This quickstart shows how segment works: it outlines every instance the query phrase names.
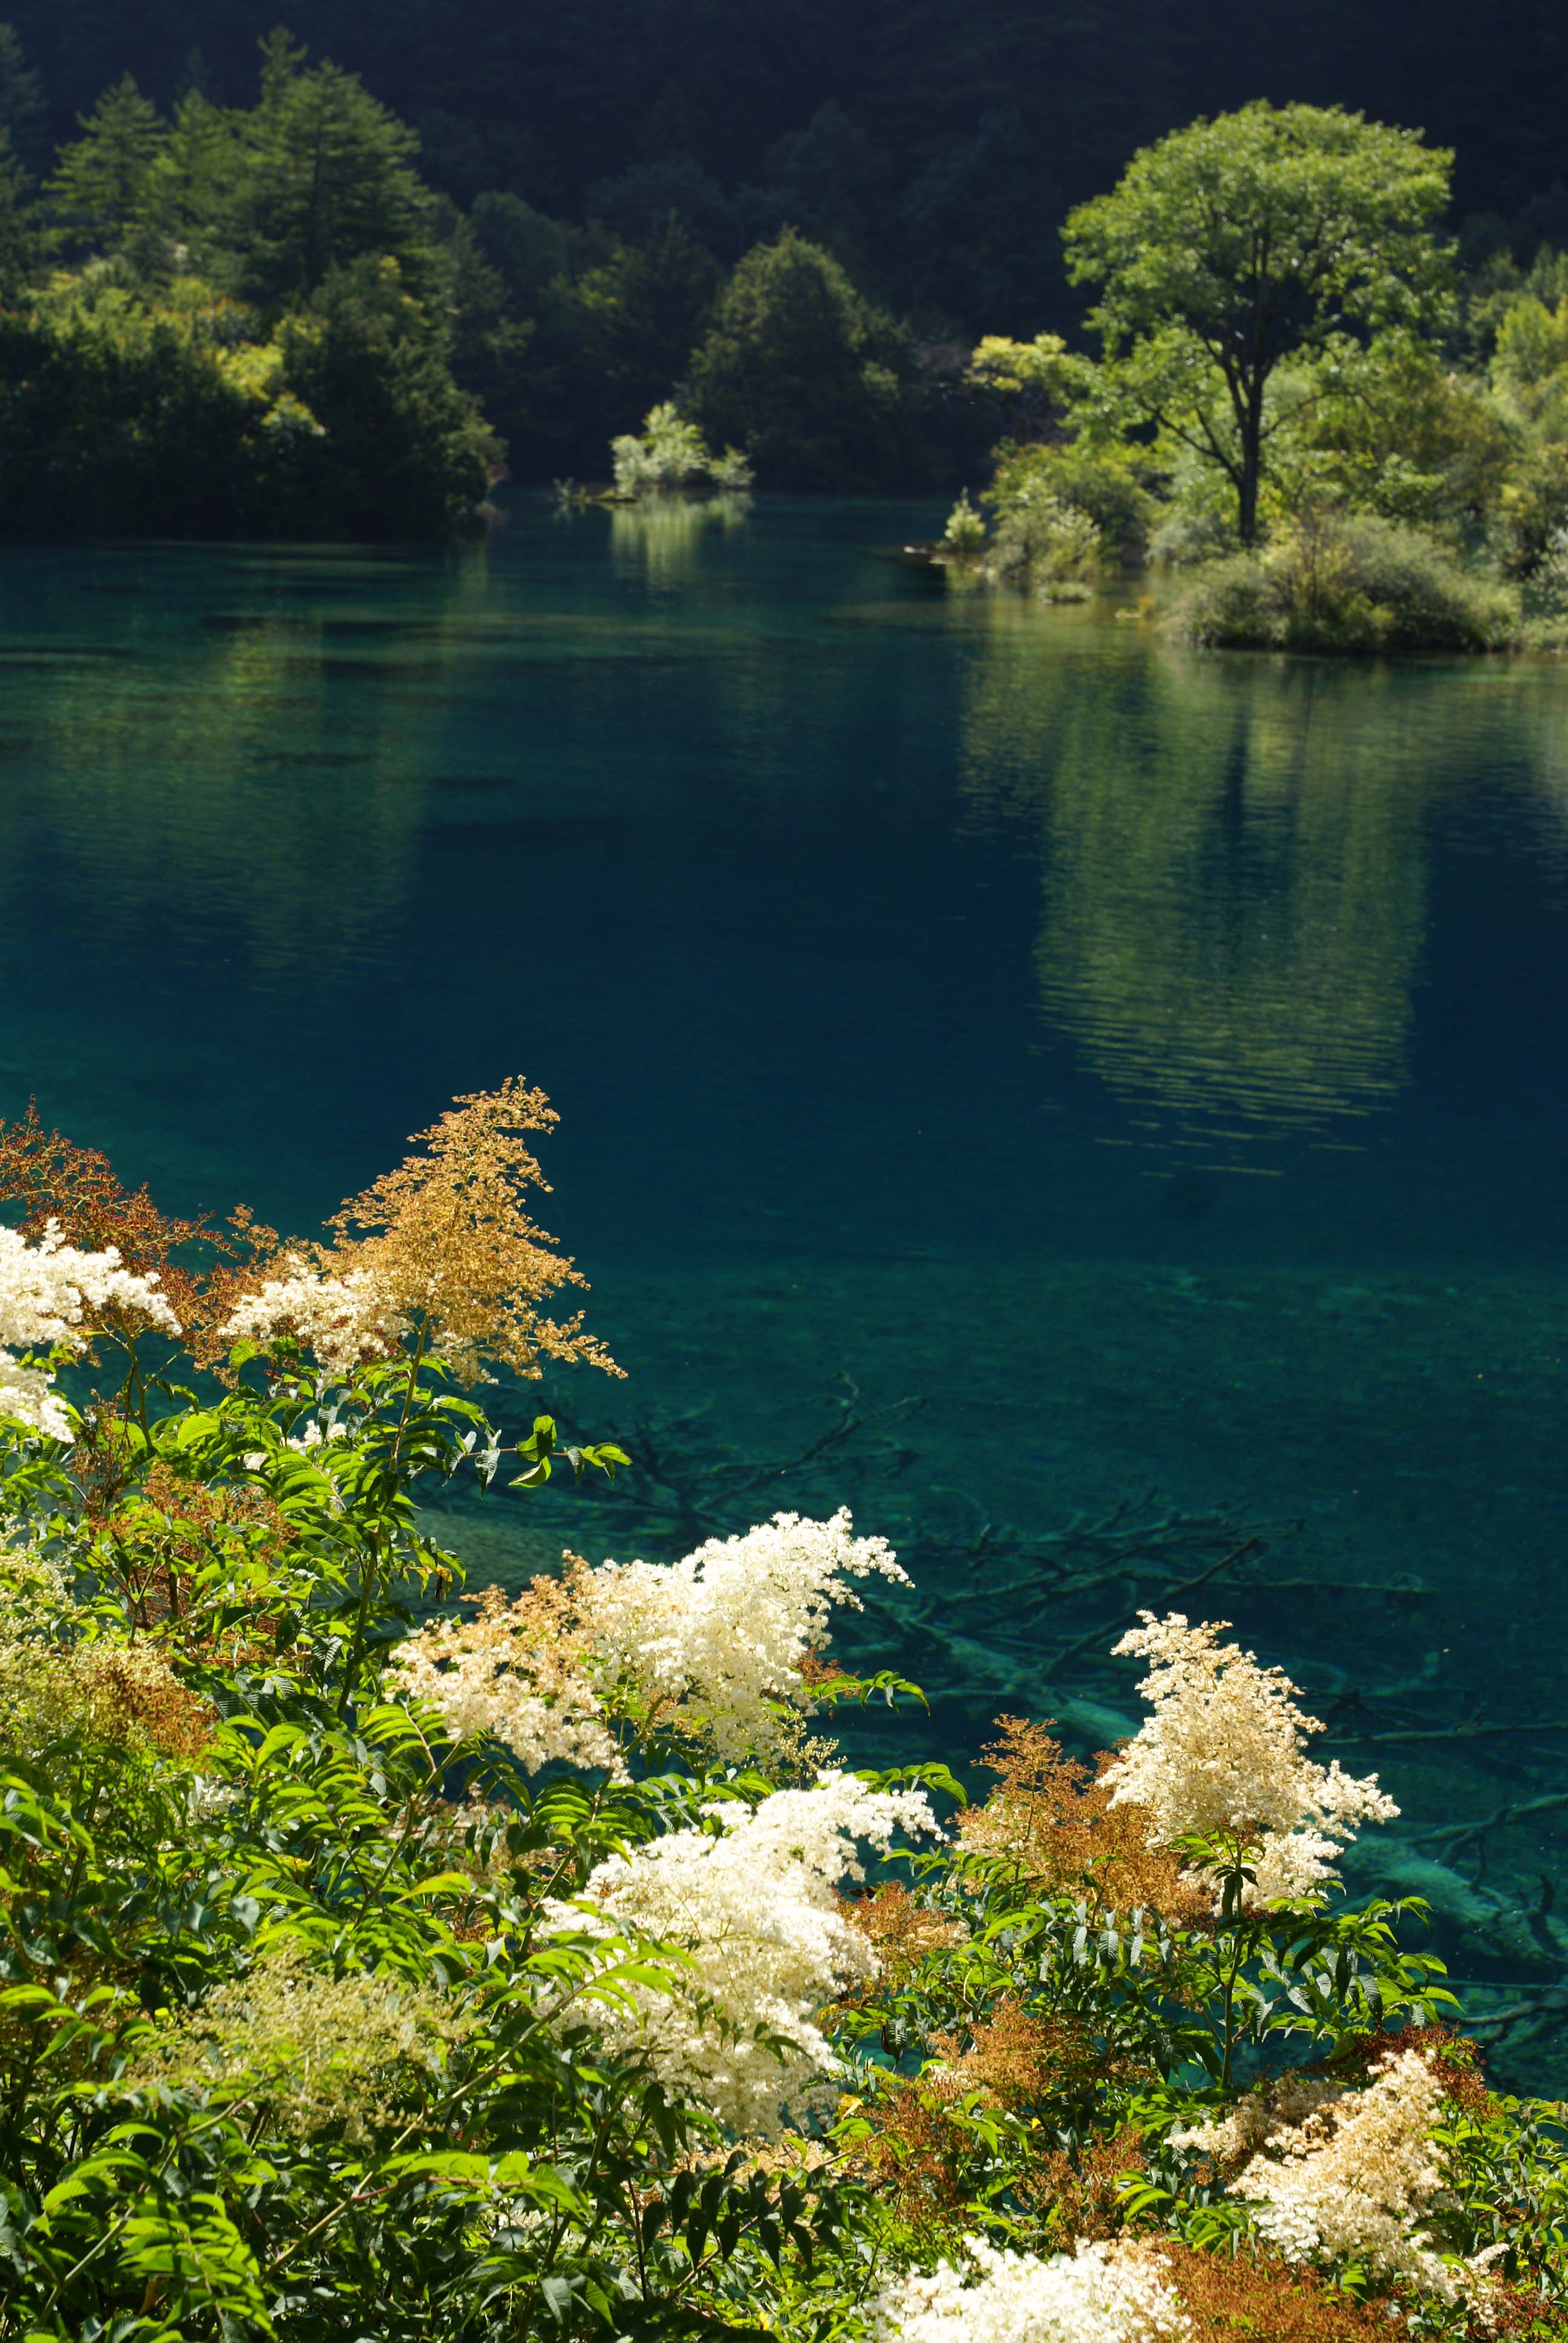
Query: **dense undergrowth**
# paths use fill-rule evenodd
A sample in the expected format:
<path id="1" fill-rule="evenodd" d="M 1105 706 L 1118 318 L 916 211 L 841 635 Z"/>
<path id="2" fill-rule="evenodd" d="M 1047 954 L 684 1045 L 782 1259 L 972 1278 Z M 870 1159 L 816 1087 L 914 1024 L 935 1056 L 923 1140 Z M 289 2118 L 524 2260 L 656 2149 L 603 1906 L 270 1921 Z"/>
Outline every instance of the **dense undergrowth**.
<path id="1" fill-rule="evenodd" d="M 1188 639 L 1199 644 L 1347 654 L 1389 651 L 1481 651 L 1509 648 L 1521 638 L 1522 614 L 1518 591 L 1497 579 L 1480 577 L 1421 532 L 1371 516 L 1308 512 L 1258 551 L 1238 553 L 1201 571 L 1176 612 L 1176 623 Z"/>
<path id="2" fill-rule="evenodd" d="M 1094 1770 L 1068 1762 L 1041 1723 L 1002 1718 L 980 1804 L 936 1760 L 876 1775 L 847 1770 L 829 1729 L 843 1703 L 918 1698 L 896 1677 L 849 1678 L 827 1655 L 831 1617 L 867 1576 L 904 1580 L 883 1542 L 788 1514 L 667 1564 L 565 1561 L 517 1598 L 461 1599 L 461 1563 L 430 1540 L 415 1493 L 470 1472 L 547 1505 L 576 1477 L 625 1469 L 616 1447 L 568 1447 L 546 1416 L 508 1453 L 479 1401 L 491 1373 L 530 1375 L 548 1359 L 616 1371 L 578 1318 L 548 1314 L 577 1274 L 528 1214 L 545 1101 L 516 1083 L 460 1102 L 312 1244 L 285 1244 L 241 1213 L 221 1229 L 175 1221 L 32 1117 L 0 1132 L 1 1448 L 0 2335 L 142 2343 L 274 2336 L 292 2342 L 741 2334 L 970 2343 L 1133 2343 L 1203 2335 L 1341 2343 L 1365 2334 L 1563 2335 L 1568 2157 L 1559 2108 L 1492 2095 L 1407 1905 L 1344 1905 L 1333 1875 L 1340 1848 L 1392 1808 L 1375 1784 L 1314 1763 L 1292 1686 L 1204 1625 L 1148 1614 L 1121 1647 L 1146 1663 L 1144 1726 Z"/>

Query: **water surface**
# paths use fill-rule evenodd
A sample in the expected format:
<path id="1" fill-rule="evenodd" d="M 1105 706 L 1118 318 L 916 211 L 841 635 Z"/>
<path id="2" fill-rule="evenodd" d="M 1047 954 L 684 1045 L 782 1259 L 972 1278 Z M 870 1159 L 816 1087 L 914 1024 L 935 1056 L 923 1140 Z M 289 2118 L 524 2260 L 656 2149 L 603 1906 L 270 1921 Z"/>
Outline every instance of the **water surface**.
<path id="1" fill-rule="evenodd" d="M 703 1528 L 844 1500 L 900 1546 L 920 1592 L 862 1622 L 859 1640 L 931 1686 L 938 1735 L 973 1748 L 1000 1708 L 1055 1714 L 1081 1749 L 1129 1728 L 1133 1670 L 1101 1654 L 1141 1602 L 1227 1618 L 1308 1685 L 1348 1764 L 1378 1766 L 1407 1811 L 1355 1875 L 1432 1895 L 1442 1948 L 1499 2017 L 1503 2070 L 1547 2074 L 1568 1936 L 1552 1908 L 1568 1819 L 1567 1599 L 1561 1571 L 1568 920 L 1568 673 L 1553 663 L 1357 665 L 1186 655 L 1106 604 L 1060 611 L 955 595 L 895 551 L 937 518 L 922 508 L 759 501 L 748 518 L 552 513 L 519 498 L 502 534 L 463 556 L 260 548 L 25 551 L 0 557 L 0 1112 L 38 1105 L 178 1210 L 247 1199 L 269 1220 L 307 1231 L 456 1093 L 524 1071 L 562 1108 L 548 1214 L 594 1281 L 592 1313 L 631 1379 L 551 1391 L 585 1424 L 636 1429 L 644 1470 L 618 1505 L 459 1508 L 450 1532 L 481 1574 L 514 1578 L 573 1543 L 668 1554 Z M 912 1747 L 926 1727 L 868 1726 L 866 1745 Z"/>

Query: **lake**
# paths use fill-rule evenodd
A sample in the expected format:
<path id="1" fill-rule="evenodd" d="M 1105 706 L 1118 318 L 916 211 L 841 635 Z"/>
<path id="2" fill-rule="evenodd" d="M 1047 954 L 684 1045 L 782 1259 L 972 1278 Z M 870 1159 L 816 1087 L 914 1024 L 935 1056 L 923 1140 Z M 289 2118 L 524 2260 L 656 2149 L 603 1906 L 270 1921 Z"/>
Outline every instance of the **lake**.
<path id="1" fill-rule="evenodd" d="M 477 1576 L 513 1581 L 574 1545 L 667 1559 L 711 1528 L 840 1503 L 894 1541 L 918 1583 L 855 1623 L 846 1650 L 926 1684 L 935 1719 L 870 1713 L 855 1745 L 877 1755 L 977 1751 L 999 1711 L 1054 1715 L 1080 1753 L 1132 1729 L 1136 1668 L 1105 1653 L 1141 1604 L 1225 1619 L 1304 1685 L 1347 1765 L 1378 1770 L 1405 1812 L 1353 1856 L 1353 1884 L 1431 1896 L 1436 1938 L 1496 2043 L 1499 2079 L 1568 2090 L 1568 1927 L 1553 1908 L 1568 1820 L 1563 1338 L 1568 1305 L 1568 672 L 1550 661 L 1365 666 L 1185 654 L 1108 599 L 1061 610 L 959 593 L 898 550 L 940 524 L 934 508 L 759 499 L 749 513 L 554 511 L 519 494 L 487 544 L 453 556 L 334 548 L 74 548 L 0 555 L 1 1113 L 26 1101 L 179 1210 L 248 1202 L 307 1233 L 457 1093 L 524 1072 L 561 1109 L 545 1214 L 593 1281 L 590 1318 L 630 1374 L 549 1387 L 574 1422 L 627 1436 L 640 1468 L 612 1497 L 455 1503 L 445 1526 Z"/>

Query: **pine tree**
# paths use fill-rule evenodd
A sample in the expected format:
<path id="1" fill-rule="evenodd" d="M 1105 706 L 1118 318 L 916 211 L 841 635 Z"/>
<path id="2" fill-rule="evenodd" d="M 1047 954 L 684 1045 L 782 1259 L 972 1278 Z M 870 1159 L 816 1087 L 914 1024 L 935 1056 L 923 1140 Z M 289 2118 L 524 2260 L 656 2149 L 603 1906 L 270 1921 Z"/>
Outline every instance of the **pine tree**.
<path id="1" fill-rule="evenodd" d="M 119 250 L 139 231 L 149 226 L 156 187 L 156 169 L 166 146 L 166 133 L 156 108 L 141 93 L 128 74 L 103 96 L 90 115 L 77 116 L 84 136 L 65 148 L 47 190 L 75 227 L 112 250 Z"/>
<path id="2" fill-rule="evenodd" d="M 14 302 L 23 292 L 37 263 L 39 241 L 29 176 L 15 154 L 8 131 L 0 126 L 0 302 Z"/>
<path id="3" fill-rule="evenodd" d="M 23 167 L 37 172 L 46 158 L 45 110 L 42 76 L 28 65 L 21 38 L 12 23 L 0 23 L 0 128 L 7 134 L 13 153 Z"/>
<path id="4" fill-rule="evenodd" d="M 280 31 L 263 43 L 262 102 L 246 122 L 244 163 L 233 210 L 232 231 L 243 289 L 268 305 L 286 307 L 307 297 L 335 271 L 365 257 L 396 259 L 405 288 L 423 296 L 435 282 L 428 197 L 414 166 L 418 136 L 368 94 L 357 77 L 327 62 L 307 69 L 303 50 Z"/>
<path id="5" fill-rule="evenodd" d="M 193 86 L 179 103 L 157 169 L 159 209 L 172 234 L 197 248 L 205 261 L 211 247 L 224 241 L 240 174 L 242 150 L 239 117 L 212 104 L 199 89 Z"/>

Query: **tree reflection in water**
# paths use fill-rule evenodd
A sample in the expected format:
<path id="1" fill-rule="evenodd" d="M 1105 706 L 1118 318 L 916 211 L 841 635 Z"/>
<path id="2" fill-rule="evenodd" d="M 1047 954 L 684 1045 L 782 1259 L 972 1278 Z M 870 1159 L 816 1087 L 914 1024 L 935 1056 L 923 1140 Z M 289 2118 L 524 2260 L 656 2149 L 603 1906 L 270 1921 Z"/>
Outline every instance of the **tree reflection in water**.
<path id="1" fill-rule="evenodd" d="M 1411 1001 L 1425 926 L 1424 817 L 1434 777 L 1430 745 L 1405 720 L 1417 708 L 1391 669 L 1372 676 L 1313 664 L 1150 656 L 1146 640 L 1084 634 L 1081 656 L 1042 655 L 1039 613 L 998 602 L 988 607 L 985 650 L 971 680 L 964 728 L 964 787 L 974 818 L 1025 815 L 1039 834 L 1043 898 L 1037 956 L 1042 1010 L 1117 1093 L 1177 1111 L 1222 1157 L 1234 1137 L 1367 1113 L 1404 1085 Z"/>

